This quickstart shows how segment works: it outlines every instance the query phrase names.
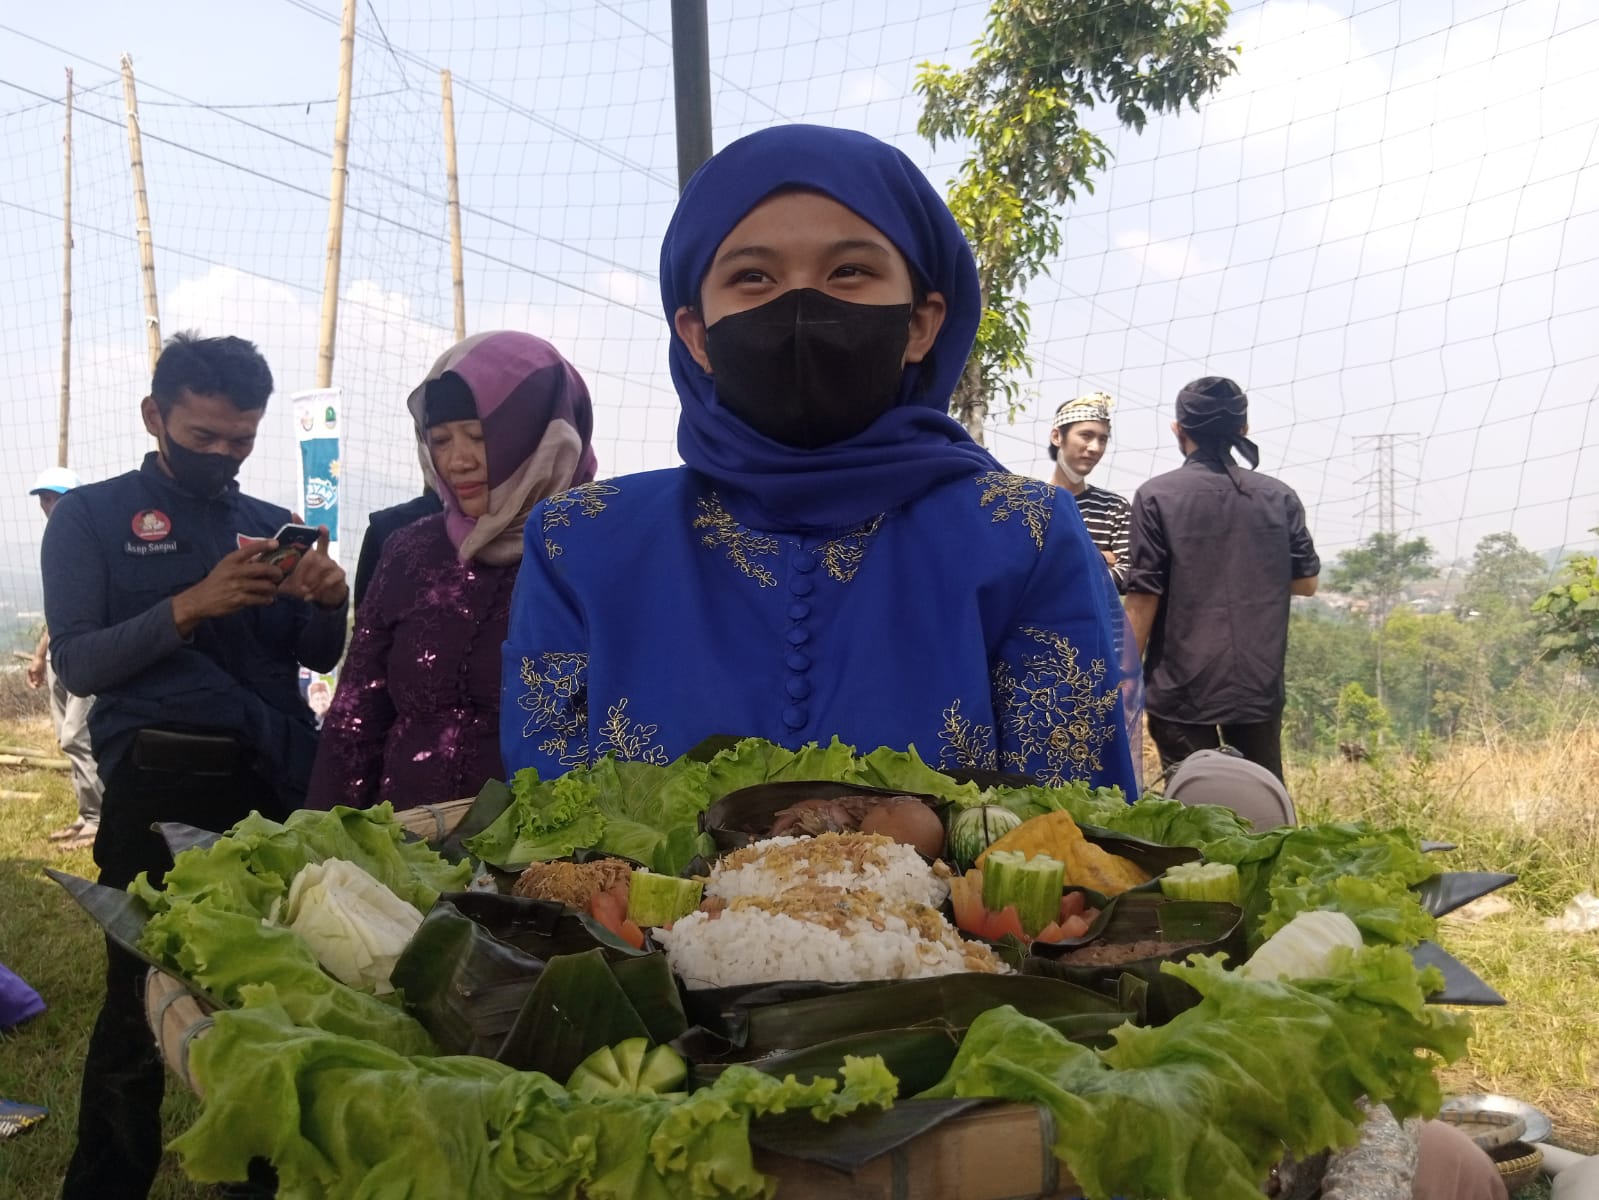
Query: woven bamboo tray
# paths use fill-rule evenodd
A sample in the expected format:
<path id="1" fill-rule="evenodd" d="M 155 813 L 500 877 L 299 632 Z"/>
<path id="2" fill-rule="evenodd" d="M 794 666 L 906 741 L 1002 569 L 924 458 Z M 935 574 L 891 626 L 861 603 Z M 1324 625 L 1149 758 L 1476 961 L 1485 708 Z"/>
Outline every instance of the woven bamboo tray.
<path id="1" fill-rule="evenodd" d="M 1065 1167 L 1052 1155 L 1053 1122 L 1047 1110 L 1030 1105 L 992 1105 L 956 1117 L 851 1173 L 800 1160 L 757 1152 L 757 1167 L 777 1180 L 780 1200 L 1029 1200 L 1081 1200 L 1081 1194 Z M 211 1011 L 176 978 L 153 968 L 147 978 L 146 1011 L 164 1062 L 196 1095 L 201 1092 L 188 1066 L 191 1047 L 212 1025 Z M 473 801 L 461 800 L 404 810 L 396 818 L 406 828 L 432 842 L 447 836 L 462 819 Z"/>

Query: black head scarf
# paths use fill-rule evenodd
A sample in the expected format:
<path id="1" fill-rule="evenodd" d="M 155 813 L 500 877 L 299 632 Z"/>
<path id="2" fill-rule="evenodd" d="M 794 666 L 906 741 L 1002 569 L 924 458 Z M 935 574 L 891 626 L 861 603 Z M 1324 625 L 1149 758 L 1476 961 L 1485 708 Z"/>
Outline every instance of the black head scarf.
<path id="1" fill-rule="evenodd" d="M 1259 467 L 1259 451 L 1257 445 L 1244 435 L 1248 407 L 1247 396 L 1235 382 L 1224 377 L 1211 376 L 1192 381 L 1180 391 L 1176 405 L 1176 416 L 1179 427 L 1198 446 L 1197 457 L 1223 464 L 1241 492 L 1245 490 L 1238 472 L 1233 469 L 1232 451 L 1236 450 L 1252 470 Z"/>

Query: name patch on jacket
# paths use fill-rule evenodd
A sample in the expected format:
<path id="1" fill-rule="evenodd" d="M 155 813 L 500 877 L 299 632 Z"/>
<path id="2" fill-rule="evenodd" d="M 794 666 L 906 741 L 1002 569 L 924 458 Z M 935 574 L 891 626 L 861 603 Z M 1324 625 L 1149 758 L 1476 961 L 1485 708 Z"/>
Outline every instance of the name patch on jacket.
<path id="1" fill-rule="evenodd" d="M 159 541 L 125 541 L 124 548 L 125 556 L 145 557 L 187 552 L 188 547 L 174 537 Z"/>

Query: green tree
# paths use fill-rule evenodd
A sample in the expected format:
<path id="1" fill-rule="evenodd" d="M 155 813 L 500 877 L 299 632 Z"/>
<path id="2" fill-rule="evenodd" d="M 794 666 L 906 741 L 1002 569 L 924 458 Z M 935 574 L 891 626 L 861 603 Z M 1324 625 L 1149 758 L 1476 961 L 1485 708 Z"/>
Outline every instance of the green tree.
<path id="1" fill-rule="evenodd" d="M 1397 534 L 1377 531 L 1359 546 L 1344 552 L 1334 565 L 1329 577 L 1329 588 L 1372 600 L 1376 645 L 1375 685 L 1378 702 L 1385 702 L 1383 670 L 1384 646 L 1388 616 L 1407 585 L 1433 576 L 1432 549 L 1425 537 L 1402 542 Z"/>
<path id="2" fill-rule="evenodd" d="M 1525 548 L 1512 532 L 1498 532 L 1482 538 L 1475 547 L 1473 559 L 1456 605 L 1457 613 L 1463 617 L 1496 615 L 1511 611 L 1524 615 L 1528 607 L 1539 594 L 1549 575 L 1549 569 L 1543 557 Z"/>
<path id="3" fill-rule="evenodd" d="M 1021 293 L 1061 249 L 1061 233 L 1056 208 L 1088 190 L 1111 156 L 1107 145 L 1080 122 L 1097 103 L 1112 104 L 1122 125 L 1141 132 L 1149 115 L 1194 106 L 1235 70 L 1234 48 L 1220 45 L 1231 7 L 1221 0 L 991 0 L 985 32 L 965 69 L 922 63 L 915 86 L 925 99 L 918 131 L 936 147 L 941 141 L 963 141 L 970 149 L 949 195 L 950 207 L 976 254 L 984 308 L 976 344 L 951 409 L 980 443 L 990 403 L 1002 396 L 1012 417 L 1022 394 L 1019 378 L 1032 370 L 1026 347 L 1031 315 Z"/>
<path id="4" fill-rule="evenodd" d="M 1390 715 L 1381 701 L 1371 695 L 1357 682 L 1350 682 L 1340 690 L 1337 706 L 1337 730 L 1340 741 L 1362 744 L 1372 743 L 1367 749 L 1374 749 L 1391 727 Z"/>
<path id="5" fill-rule="evenodd" d="M 1569 658 L 1586 667 L 1599 667 L 1599 557 L 1592 555 L 1572 555 L 1567 560 L 1557 584 L 1533 603 L 1532 609 L 1540 618 L 1540 644 L 1545 658 Z"/>
<path id="6" fill-rule="evenodd" d="M 1367 688 L 1373 684 L 1372 638 L 1366 625 L 1336 613 L 1322 613 L 1296 605 L 1291 612 L 1285 668 L 1285 690 L 1284 729 L 1288 744 L 1297 750 L 1334 749 L 1338 740 L 1340 694 L 1347 683 L 1358 683 Z"/>

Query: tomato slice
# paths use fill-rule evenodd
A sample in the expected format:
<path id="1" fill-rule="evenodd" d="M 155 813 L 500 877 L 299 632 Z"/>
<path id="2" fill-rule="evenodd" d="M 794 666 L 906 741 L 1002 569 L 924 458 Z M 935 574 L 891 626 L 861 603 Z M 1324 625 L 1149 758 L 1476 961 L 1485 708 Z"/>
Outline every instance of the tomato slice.
<path id="1" fill-rule="evenodd" d="M 983 937 L 985 913 L 981 901 L 981 873 L 973 869 L 960 877 L 953 878 L 950 882 L 950 898 L 957 927 L 966 932 Z"/>
<path id="2" fill-rule="evenodd" d="M 644 938 L 642 930 L 633 922 L 627 919 L 627 884 L 618 884 L 611 888 L 594 894 L 589 903 L 590 914 L 606 929 L 636 948 L 644 948 Z"/>
<path id="3" fill-rule="evenodd" d="M 1007 905 L 1000 913 L 985 912 L 984 928 L 980 936 L 993 941 L 998 941 L 1010 934 L 1024 941 L 1031 941 L 1025 934 L 1016 908 L 1012 905 Z"/>
<path id="4" fill-rule="evenodd" d="M 1063 894 L 1059 910 L 1059 919 L 1063 921 L 1069 918 L 1080 914 L 1084 911 L 1086 904 L 1086 899 L 1083 893 L 1078 891 L 1070 891 Z"/>

